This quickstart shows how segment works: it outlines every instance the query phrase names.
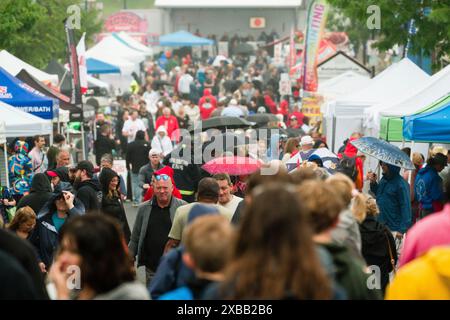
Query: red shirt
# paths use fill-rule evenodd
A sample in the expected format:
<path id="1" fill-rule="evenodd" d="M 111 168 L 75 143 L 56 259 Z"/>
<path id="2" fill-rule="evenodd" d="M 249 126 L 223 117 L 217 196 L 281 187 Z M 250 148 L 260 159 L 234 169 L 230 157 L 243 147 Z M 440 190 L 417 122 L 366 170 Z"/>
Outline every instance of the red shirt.
<path id="1" fill-rule="evenodd" d="M 161 116 L 156 120 L 155 127 L 156 131 L 161 125 L 166 127 L 168 135 L 172 141 L 178 141 L 179 139 L 179 133 L 177 129 L 179 129 L 179 126 L 178 121 L 176 117 L 171 115 L 167 119 L 165 116 Z"/>
<path id="2" fill-rule="evenodd" d="M 265 105 L 269 108 L 271 113 L 273 114 L 277 114 L 277 106 L 275 102 L 273 100 L 271 96 L 267 95 L 264 96 Z"/>

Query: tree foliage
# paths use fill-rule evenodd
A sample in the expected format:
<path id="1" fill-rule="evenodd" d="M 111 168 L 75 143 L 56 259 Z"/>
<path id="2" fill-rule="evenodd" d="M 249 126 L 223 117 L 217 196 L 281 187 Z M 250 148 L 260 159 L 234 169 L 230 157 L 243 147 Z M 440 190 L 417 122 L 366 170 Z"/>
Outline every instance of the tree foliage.
<path id="1" fill-rule="evenodd" d="M 371 14 L 367 12 L 367 8 L 372 5 L 376 5 L 380 8 L 381 16 L 381 28 L 378 30 L 373 30 L 377 40 L 375 47 L 381 50 L 386 50 L 391 48 L 396 44 L 405 46 L 410 38 L 410 45 L 409 49 L 411 53 L 416 54 L 423 53 L 435 57 L 435 62 L 439 61 L 445 56 L 450 54 L 450 0 L 333 0 L 328 0 L 329 4 L 341 10 L 344 15 L 349 18 L 351 23 L 357 28 L 365 27 L 367 29 L 366 23 Z M 414 19 L 417 30 L 415 34 L 410 37 L 408 33 L 408 27 L 411 19 Z"/>
<path id="2" fill-rule="evenodd" d="M 81 1 L 71 0 L 0 0 L 0 49 L 5 49 L 12 54 L 29 63 L 39 68 L 43 68 L 53 58 L 66 60 L 66 39 L 63 21 L 68 17 L 67 8 L 72 5 L 79 5 Z M 94 10 L 85 11 L 84 8 L 80 8 L 81 17 L 80 24 L 81 30 L 75 30 L 76 41 L 79 40 L 83 32 L 86 32 L 86 40 L 88 43 L 92 42 L 94 34 L 98 33 L 101 29 L 102 23 L 98 17 L 98 12 Z"/>

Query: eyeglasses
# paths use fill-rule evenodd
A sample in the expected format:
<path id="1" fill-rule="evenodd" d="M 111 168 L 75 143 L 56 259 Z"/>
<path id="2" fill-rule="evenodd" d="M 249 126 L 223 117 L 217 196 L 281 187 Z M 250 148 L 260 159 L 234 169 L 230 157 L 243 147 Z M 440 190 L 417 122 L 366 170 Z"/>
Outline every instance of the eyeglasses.
<path id="1" fill-rule="evenodd" d="M 155 178 L 157 181 L 162 181 L 160 180 L 166 181 L 170 179 L 170 177 L 169 176 L 165 174 L 160 174 L 162 175 L 156 175 Z"/>

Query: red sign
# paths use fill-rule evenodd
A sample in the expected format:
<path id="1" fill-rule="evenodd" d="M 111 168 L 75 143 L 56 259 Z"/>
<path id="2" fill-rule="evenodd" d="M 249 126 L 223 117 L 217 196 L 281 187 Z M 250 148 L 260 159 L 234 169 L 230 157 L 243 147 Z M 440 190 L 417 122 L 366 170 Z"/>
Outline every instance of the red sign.
<path id="1" fill-rule="evenodd" d="M 118 32 L 122 31 L 131 32 L 140 32 L 147 33 L 148 25 L 147 21 L 136 14 L 131 12 L 119 12 L 109 16 L 105 21 L 104 26 L 104 32 Z"/>

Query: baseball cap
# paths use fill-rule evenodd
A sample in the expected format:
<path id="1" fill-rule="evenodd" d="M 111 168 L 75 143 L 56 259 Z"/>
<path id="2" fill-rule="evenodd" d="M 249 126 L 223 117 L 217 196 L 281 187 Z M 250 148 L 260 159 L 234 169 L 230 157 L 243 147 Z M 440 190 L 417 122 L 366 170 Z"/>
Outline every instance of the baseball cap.
<path id="1" fill-rule="evenodd" d="M 297 117 L 294 115 L 293 114 L 290 118 L 290 120 L 297 120 Z"/>
<path id="2" fill-rule="evenodd" d="M 46 173 L 48 176 L 53 178 L 54 177 L 58 177 L 57 173 L 53 171 L 47 171 Z"/>
<path id="3" fill-rule="evenodd" d="M 161 151 L 157 149 L 153 148 L 149 151 L 149 156 L 158 155 L 162 152 Z"/>
<path id="4" fill-rule="evenodd" d="M 93 165 L 90 161 L 84 160 L 78 163 L 76 167 L 76 170 L 87 170 L 85 171 L 93 175 L 94 170 L 94 166 Z"/>
<path id="5" fill-rule="evenodd" d="M 198 217 L 205 215 L 214 214 L 219 214 L 219 211 L 217 207 L 212 205 L 199 204 L 195 204 L 191 209 L 188 215 L 188 223 L 192 223 L 191 222 Z"/>
<path id="6" fill-rule="evenodd" d="M 300 144 L 303 145 L 313 145 L 314 143 L 314 141 L 311 136 L 307 135 L 301 138 L 301 140 Z"/>

